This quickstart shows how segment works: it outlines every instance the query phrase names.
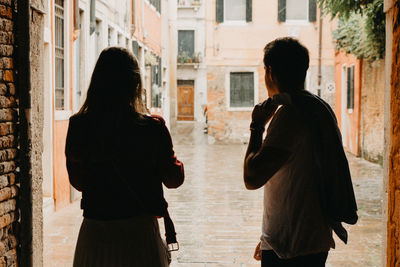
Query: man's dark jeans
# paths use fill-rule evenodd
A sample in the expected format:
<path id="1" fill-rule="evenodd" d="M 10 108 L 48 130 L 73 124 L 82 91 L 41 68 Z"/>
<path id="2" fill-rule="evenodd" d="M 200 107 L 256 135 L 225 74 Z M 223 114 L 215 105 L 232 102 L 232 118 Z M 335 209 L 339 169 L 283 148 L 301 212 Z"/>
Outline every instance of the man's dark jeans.
<path id="1" fill-rule="evenodd" d="M 316 254 L 312 254 L 304 256 L 301 256 L 289 259 L 280 259 L 273 250 L 262 250 L 262 267 L 325 267 L 325 263 L 329 252 L 325 252 Z"/>

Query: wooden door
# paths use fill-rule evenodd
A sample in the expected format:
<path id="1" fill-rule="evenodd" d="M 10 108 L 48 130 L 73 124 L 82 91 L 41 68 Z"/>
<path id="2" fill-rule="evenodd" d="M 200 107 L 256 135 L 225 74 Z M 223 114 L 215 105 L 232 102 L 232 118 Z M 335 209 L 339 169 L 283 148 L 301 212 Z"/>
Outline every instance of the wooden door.
<path id="1" fill-rule="evenodd" d="M 194 81 L 192 80 L 178 80 L 178 120 L 194 120 Z"/>

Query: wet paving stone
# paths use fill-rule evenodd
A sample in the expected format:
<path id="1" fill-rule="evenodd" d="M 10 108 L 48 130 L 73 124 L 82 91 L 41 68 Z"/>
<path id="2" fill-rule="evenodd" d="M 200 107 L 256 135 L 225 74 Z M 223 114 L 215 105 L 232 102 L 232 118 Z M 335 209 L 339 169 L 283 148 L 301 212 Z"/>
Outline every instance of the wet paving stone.
<path id="1" fill-rule="evenodd" d="M 165 195 L 169 203 L 171 216 L 174 221 L 181 250 L 173 253 L 172 267 L 226 267 L 261 266 L 252 257 L 260 236 L 261 228 L 263 197 L 263 189 L 249 191 L 245 189 L 242 176 L 243 159 L 246 148 L 244 144 L 225 145 L 219 144 L 210 144 L 201 124 L 187 123 L 178 123 L 172 132 L 176 154 L 185 165 L 186 181 L 179 189 L 165 191 Z M 382 168 L 378 165 L 348 155 L 359 211 L 359 222 L 354 226 L 345 226 L 349 233 L 349 241 L 346 246 L 336 238 L 336 249 L 331 251 L 328 258 L 327 266 L 341 267 L 346 266 L 381 266 L 383 221 L 381 217 L 382 187 Z M 82 219 L 79 204 L 75 203 L 68 207 L 55 213 L 46 211 L 44 224 L 45 266 L 71 266 L 76 239 Z M 57 247 L 61 243 L 62 247 Z"/>

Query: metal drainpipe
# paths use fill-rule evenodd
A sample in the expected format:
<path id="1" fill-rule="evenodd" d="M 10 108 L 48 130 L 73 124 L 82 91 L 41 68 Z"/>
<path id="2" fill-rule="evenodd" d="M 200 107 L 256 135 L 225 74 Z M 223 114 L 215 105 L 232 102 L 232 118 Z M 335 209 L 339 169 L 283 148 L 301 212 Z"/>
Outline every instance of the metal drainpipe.
<path id="1" fill-rule="evenodd" d="M 318 91 L 317 91 L 319 96 L 321 96 L 321 89 L 322 71 L 321 69 L 322 67 L 322 27 L 323 22 L 322 15 L 322 11 L 320 7 L 319 9 L 319 34 L 318 53 Z"/>

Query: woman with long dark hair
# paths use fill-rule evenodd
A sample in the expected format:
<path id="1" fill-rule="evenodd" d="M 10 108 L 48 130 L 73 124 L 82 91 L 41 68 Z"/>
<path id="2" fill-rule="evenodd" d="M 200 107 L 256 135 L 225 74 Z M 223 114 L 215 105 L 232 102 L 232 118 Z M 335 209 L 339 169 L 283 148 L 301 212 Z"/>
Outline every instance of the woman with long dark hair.
<path id="1" fill-rule="evenodd" d="M 163 267 L 168 265 L 166 247 L 161 239 L 156 216 L 164 217 L 167 213 L 167 203 L 164 198 L 162 184 L 169 188 L 177 188 L 184 182 L 183 164 L 175 157 L 169 132 L 162 117 L 146 115 L 142 97 L 142 86 L 139 66 L 135 57 L 127 49 L 112 47 L 104 50 L 100 55 L 93 73 L 86 100 L 79 112 L 70 118 L 66 147 L 67 168 L 72 186 L 82 192 L 81 206 L 84 218 L 80 231 L 75 252 L 74 267 L 107 266 L 140 266 Z"/>

